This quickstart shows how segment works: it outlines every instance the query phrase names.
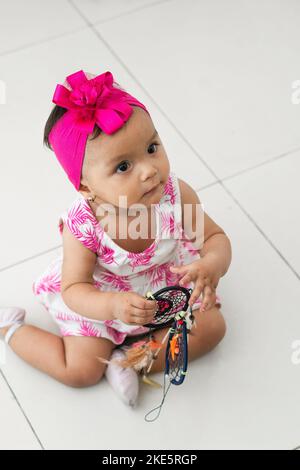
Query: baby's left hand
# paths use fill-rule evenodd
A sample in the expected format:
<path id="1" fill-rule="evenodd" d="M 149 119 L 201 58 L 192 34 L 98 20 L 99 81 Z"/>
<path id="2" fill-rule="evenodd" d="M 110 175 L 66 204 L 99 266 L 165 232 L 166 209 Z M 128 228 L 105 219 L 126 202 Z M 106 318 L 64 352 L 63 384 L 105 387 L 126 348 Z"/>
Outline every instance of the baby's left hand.
<path id="1" fill-rule="evenodd" d="M 202 303 L 200 311 L 204 311 L 214 307 L 216 300 L 216 294 L 215 290 L 218 284 L 220 277 L 215 273 L 214 264 L 204 257 L 189 264 L 181 266 L 171 266 L 170 270 L 175 273 L 181 274 L 184 276 L 179 280 L 179 285 L 183 286 L 191 281 L 194 283 L 194 288 L 189 301 L 189 305 L 192 306 L 203 291 Z"/>

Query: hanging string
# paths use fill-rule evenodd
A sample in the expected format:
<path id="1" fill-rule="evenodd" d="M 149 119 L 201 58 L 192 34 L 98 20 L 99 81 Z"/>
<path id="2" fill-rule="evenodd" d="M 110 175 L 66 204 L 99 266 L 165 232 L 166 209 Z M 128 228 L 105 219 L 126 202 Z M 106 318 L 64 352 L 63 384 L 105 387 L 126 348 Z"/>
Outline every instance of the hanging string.
<path id="1" fill-rule="evenodd" d="M 144 420 L 147 422 L 152 422 L 156 420 L 159 416 L 163 405 L 167 394 L 169 390 L 171 385 L 171 381 L 169 381 L 169 384 L 167 390 L 166 389 L 166 378 L 169 375 L 165 374 L 164 375 L 163 393 L 163 397 L 161 402 L 160 405 L 152 409 L 144 416 Z M 156 411 L 157 409 L 158 411 L 158 412 L 157 416 L 152 419 L 148 419 L 147 417 L 152 413 Z"/>
<path id="2" fill-rule="evenodd" d="M 166 397 L 172 383 L 170 380 L 169 382 L 167 390 L 166 389 L 166 378 L 169 377 L 168 374 L 164 374 L 163 391 L 163 397 L 161 403 L 156 407 L 152 409 L 144 416 L 144 420 L 147 422 L 154 422 L 159 417 Z M 191 322 L 190 330 L 189 331 L 191 330 L 193 326 L 196 327 L 195 316 L 193 315 L 191 306 L 189 306 L 189 318 Z M 157 409 L 157 414 L 154 418 L 150 419 L 147 417 L 156 411 Z M 163 344 L 167 336 L 172 329 L 172 326 L 168 331 L 164 338 L 163 342 Z M 185 312 L 184 321 L 186 321 L 186 317 L 188 312 Z M 152 362 L 147 372 L 147 374 L 150 370 L 152 365 Z M 187 341 L 189 341 L 189 336 L 188 334 Z"/>

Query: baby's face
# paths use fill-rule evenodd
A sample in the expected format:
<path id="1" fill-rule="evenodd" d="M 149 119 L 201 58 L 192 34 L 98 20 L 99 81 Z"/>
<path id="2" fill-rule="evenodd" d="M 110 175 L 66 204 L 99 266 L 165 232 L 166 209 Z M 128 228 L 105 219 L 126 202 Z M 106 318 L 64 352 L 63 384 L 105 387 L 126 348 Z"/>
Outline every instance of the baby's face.
<path id="1" fill-rule="evenodd" d="M 108 203 L 118 208 L 125 208 L 137 203 L 148 207 L 159 202 L 163 194 L 163 189 L 168 179 L 170 168 L 169 161 L 161 141 L 150 117 L 143 109 L 133 106 L 133 112 L 129 119 L 118 131 L 111 135 L 102 133 L 95 139 L 87 142 L 80 192 L 85 197 L 96 195 L 96 204 Z M 156 189 L 145 195 L 152 188 L 157 185 Z"/>

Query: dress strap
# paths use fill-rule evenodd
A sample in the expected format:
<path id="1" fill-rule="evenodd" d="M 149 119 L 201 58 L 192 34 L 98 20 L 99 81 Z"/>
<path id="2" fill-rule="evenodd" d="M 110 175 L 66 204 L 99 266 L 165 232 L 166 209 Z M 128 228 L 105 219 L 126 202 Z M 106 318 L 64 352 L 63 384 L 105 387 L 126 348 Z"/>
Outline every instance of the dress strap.
<path id="1" fill-rule="evenodd" d="M 160 201 L 159 207 L 160 213 L 160 228 L 161 238 L 171 238 L 180 239 L 182 231 L 182 213 L 180 191 L 179 185 L 177 177 L 174 172 L 170 171 L 168 179 L 164 189 L 164 194 Z"/>
<path id="2" fill-rule="evenodd" d="M 75 200 L 67 210 L 61 214 L 58 225 L 60 233 L 62 234 L 63 224 L 65 224 L 73 235 L 87 248 L 97 254 L 101 242 L 100 237 L 101 233 L 97 229 L 95 222 L 91 215 L 87 210 L 83 196 L 81 196 Z"/>
<path id="3" fill-rule="evenodd" d="M 175 173 L 171 171 L 170 174 L 171 181 L 172 185 L 172 196 L 170 199 L 171 204 L 172 203 L 173 207 L 175 222 L 180 226 L 181 226 L 182 220 L 182 213 L 181 196 L 178 178 Z"/>

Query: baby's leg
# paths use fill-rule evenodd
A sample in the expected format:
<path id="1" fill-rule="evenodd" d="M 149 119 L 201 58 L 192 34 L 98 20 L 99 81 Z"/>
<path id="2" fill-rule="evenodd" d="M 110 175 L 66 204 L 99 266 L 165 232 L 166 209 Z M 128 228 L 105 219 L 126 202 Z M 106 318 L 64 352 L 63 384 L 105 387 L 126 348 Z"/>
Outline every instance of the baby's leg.
<path id="1" fill-rule="evenodd" d="M 16 330 L 9 341 L 9 345 L 14 352 L 25 361 L 34 367 L 46 373 L 64 384 L 75 387 L 81 387 L 93 385 L 100 381 L 107 366 L 96 359 L 97 355 L 109 359 L 113 350 L 116 345 L 106 338 L 101 338 L 81 336 L 67 336 L 62 338 L 56 335 L 29 324 L 25 324 Z M 6 333 L 7 328 L 1 330 L 2 335 Z"/>
<path id="2" fill-rule="evenodd" d="M 226 330 L 226 324 L 219 308 L 215 306 L 209 310 L 201 312 L 197 308 L 192 312 L 195 317 L 197 326 L 194 325 L 191 331 L 193 333 L 188 335 L 188 357 L 189 361 L 201 356 L 213 349 L 222 339 L 224 337 Z M 165 352 L 168 339 L 166 339 L 164 344 L 158 355 L 157 359 L 153 363 L 150 372 L 151 373 L 157 372 L 165 370 Z M 162 341 L 169 328 L 164 328 L 153 333 L 157 341 Z"/>

